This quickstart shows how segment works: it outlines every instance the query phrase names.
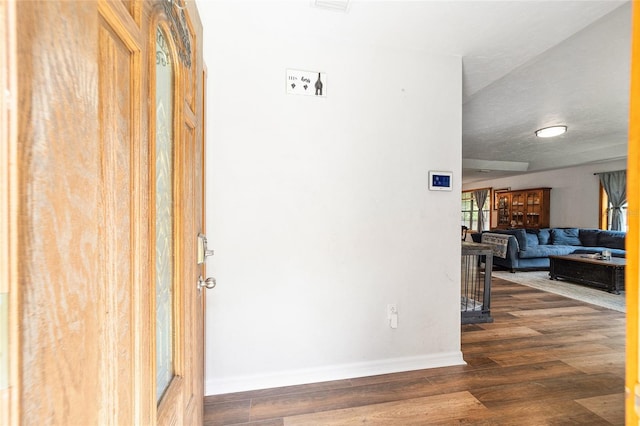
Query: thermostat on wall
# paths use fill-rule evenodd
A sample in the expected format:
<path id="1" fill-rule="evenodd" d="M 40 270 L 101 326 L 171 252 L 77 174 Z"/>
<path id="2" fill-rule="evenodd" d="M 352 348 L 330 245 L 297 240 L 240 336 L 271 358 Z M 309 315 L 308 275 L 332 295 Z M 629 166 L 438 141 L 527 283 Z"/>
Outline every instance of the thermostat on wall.
<path id="1" fill-rule="evenodd" d="M 434 171 L 429 171 L 429 190 L 444 191 L 452 191 L 452 172 Z"/>

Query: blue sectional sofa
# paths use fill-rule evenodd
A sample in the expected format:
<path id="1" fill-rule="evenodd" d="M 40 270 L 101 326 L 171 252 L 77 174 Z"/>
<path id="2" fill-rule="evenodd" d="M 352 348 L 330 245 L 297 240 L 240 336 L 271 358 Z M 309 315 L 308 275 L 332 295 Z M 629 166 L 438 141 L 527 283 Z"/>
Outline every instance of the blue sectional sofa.
<path id="1" fill-rule="evenodd" d="M 542 229 L 517 229 L 484 231 L 496 234 L 505 234 L 509 235 L 506 254 L 506 258 L 494 256 L 492 264 L 506 268 L 514 272 L 518 270 L 533 269 L 549 269 L 549 255 L 586 254 L 599 253 L 606 249 L 610 251 L 612 256 L 625 257 L 625 242 L 626 232 L 620 231 L 608 231 L 596 229 L 576 228 L 546 228 Z M 482 242 L 482 233 L 476 233 L 471 235 L 474 242 Z"/>

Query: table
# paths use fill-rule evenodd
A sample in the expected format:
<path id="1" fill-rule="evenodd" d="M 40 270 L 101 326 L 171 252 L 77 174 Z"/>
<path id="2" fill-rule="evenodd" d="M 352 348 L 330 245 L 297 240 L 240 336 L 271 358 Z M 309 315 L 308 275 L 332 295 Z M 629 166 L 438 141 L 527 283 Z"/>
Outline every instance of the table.
<path id="1" fill-rule="evenodd" d="M 556 280 L 562 278 L 580 283 L 603 288 L 612 293 L 619 294 L 620 290 L 624 290 L 625 271 L 626 261 L 624 258 L 613 257 L 609 260 L 602 260 L 597 258 L 593 258 L 586 254 L 571 254 L 562 256 L 549 255 L 550 263 L 550 279 Z"/>

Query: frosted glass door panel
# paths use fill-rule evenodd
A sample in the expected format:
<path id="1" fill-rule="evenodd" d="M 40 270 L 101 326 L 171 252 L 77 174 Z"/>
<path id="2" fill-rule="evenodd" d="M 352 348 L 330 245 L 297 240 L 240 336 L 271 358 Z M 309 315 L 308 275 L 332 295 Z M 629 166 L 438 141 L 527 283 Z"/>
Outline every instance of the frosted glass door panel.
<path id="1" fill-rule="evenodd" d="M 155 234 L 156 241 L 155 254 L 156 286 L 156 379 L 157 401 L 159 402 L 174 376 L 173 360 L 174 344 L 174 317 L 173 313 L 174 301 L 174 252 L 173 233 L 174 215 L 173 180 L 173 72 L 171 59 L 164 34 L 158 28 L 156 42 L 156 126 L 155 149 Z"/>

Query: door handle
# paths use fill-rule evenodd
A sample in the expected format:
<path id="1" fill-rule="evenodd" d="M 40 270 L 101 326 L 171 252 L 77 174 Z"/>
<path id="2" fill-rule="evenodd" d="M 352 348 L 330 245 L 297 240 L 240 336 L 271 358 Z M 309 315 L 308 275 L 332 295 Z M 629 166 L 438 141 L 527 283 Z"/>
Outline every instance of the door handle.
<path id="1" fill-rule="evenodd" d="M 212 277 L 208 277 L 206 280 L 201 277 L 203 276 L 199 276 L 198 282 L 197 286 L 198 290 L 202 290 L 204 288 L 208 289 L 212 289 L 216 287 L 216 279 Z"/>

